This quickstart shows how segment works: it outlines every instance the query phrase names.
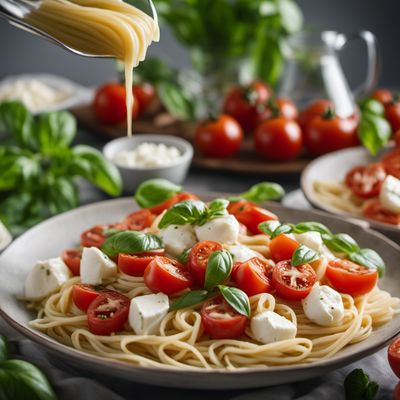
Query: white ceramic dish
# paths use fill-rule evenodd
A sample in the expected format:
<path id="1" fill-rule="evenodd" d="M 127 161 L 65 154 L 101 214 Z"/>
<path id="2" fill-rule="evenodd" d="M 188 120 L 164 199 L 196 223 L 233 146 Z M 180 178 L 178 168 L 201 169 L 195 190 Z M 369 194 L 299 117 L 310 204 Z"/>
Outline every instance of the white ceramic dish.
<path id="1" fill-rule="evenodd" d="M 149 179 L 156 178 L 163 178 L 168 180 L 177 184 L 181 184 L 185 179 L 193 157 L 193 146 L 187 141 L 178 137 L 170 135 L 142 134 L 134 134 L 133 136 L 120 138 L 112 140 L 104 146 L 103 153 L 106 158 L 115 164 L 114 158 L 120 151 L 133 150 L 143 143 L 148 143 L 163 144 L 176 147 L 179 151 L 181 155 L 174 163 L 164 166 L 148 168 L 142 167 L 128 168 L 116 164 L 121 174 L 124 192 L 128 194 L 133 194 L 138 186 L 143 182 Z"/>
<path id="2" fill-rule="evenodd" d="M 131 199 L 116 199 L 79 208 L 48 220 L 31 229 L 13 242 L 0 257 L 0 315 L 11 325 L 24 335 L 41 345 L 61 362 L 89 371 L 122 379 L 154 385 L 196 389 L 239 389 L 269 386 L 302 380 L 325 374 L 337 368 L 347 365 L 376 351 L 382 347 L 400 331 L 400 314 L 388 323 L 375 330 L 367 340 L 347 347 L 331 358 L 314 364 L 274 367 L 263 369 L 250 369 L 238 372 L 216 371 L 185 371 L 169 368 L 161 369 L 140 367 L 103 359 L 93 355 L 89 355 L 61 344 L 47 336 L 30 328 L 28 323 L 33 317 L 32 313 L 25 308 L 24 304 L 15 298 L 23 292 L 25 278 L 29 270 L 37 259 L 43 259 L 60 254 L 63 249 L 76 245 L 81 231 L 89 227 L 97 224 L 114 222 L 133 210 L 135 206 Z M 377 233 L 317 211 L 306 211 L 286 208 L 276 204 L 268 204 L 268 208 L 279 215 L 282 220 L 297 222 L 310 220 L 319 221 L 327 225 L 335 232 L 348 232 L 364 247 L 375 248 L 384 258 L 387 264 L 387 275 L 380 282 L 380 286 L 394 295 L 400 296 L 400 270 L 397 265 L 400 254 L 400 247 Z M 221 194 L 200 196 L 206 201 L 221 195 Z"/>
<path id="3" fill-rule="evenodd" d="M 318 180 L 337 182 L 343 181 L 346 174 L 349 170 L 358 165 L 365 165 L 372 162 L 376 162 L 381 159 L 383 154 L 389 150 L 385 150 L 377 156 L 372 156 L 362 147 L 357 147 L 338 151 L 319 157 L 310 163 L 303 171 L 301 177 L 301 188 L 306 198 L 311 205 L 317 208 L 340 216 L 357 218 L 368 223 L 370 227 L 376 229 L 392 238 L 397 242 L 400 240 L 400 228 L 389 224 L 382 223 L 365 218 L 352 215 L 322 202 L 317 197 L 314 188 L 314 182 Z"/>

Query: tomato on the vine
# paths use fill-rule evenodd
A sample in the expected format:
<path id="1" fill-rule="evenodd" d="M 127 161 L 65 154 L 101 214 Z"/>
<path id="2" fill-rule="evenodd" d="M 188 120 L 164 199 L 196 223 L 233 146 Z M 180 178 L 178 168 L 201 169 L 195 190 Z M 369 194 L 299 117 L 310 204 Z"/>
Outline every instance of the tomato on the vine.
<path id="1" fill-rule="evenodd" d="M 380 102 L 385 105 L 391 102 L 393 98 L 393 95 L 391 91 L 386 89 L 378 89 L 374 91 L 372 95 L 372 98 Z"/>
<path id="2" fill-rule="evenodd" d="M 138 85 L 133 85 L 133 93 L 138 104 L 139 112 L 142 116 L 149 108 L 152 104 L 156 96 L 156 91 L 153 85 L 147 82 L 145 82 Z"/>
<path id="3" fill-rule="evenodd" d="M 267 101 L 265 111 L 262 115 L 262 119 L 268 119 L 273 117 L 277 117 L 279 116 L 289 120 L 295 120 L 299 117 L 299 113 L 298 109 L 294 103 L 290 99 L 286 98 L 274 98 Z"/>
<path id="4" fill-rule="evenodd" d="M 324 99 L 319 99 L 321 100 L 316 100 L 309 104 L 300 114 L 298 120 L 301 127 L 305 129 L 306 127 L 313 118 L 322 115 L 327 112 L 328 108 L 333 108 L 333 104 L 331 101 Z"/>

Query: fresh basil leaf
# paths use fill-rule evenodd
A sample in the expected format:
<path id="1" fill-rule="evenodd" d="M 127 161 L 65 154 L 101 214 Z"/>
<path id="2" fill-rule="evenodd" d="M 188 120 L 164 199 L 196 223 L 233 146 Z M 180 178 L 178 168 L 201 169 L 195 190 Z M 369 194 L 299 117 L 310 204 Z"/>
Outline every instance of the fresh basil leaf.
<path id="1" fill-rule="evenodd" d="M 293 226 L 290 224 L 282 224 L 275 229 L 271 236 L 271 240 L 281 234 L 288 234 L 293 232 Z"/>
<path id="2" fill-rule="evenodd" d="M 89 146 L 83 145 L 78 145 L 73 148 L 73 156 L 74 156 L 71 167 L 71 172 L 83 177 L 93 184 L 112 196 L 118 196 L 122 190 L 122 180 L 118 168 L 112 163 L 103 157 L 103 155 L 97 150 Z"/>
<path id="3" fill-rule="evenodd" d="M 53 179 L 48 183 L 46 192 L 47 204 L 51 215 L 55 215 L 69 210 L 74 208 L 78 206 L 79 202 L 78 195 L 78 191 L 76 186 L 74 182 L 70 179 L 62 177 L 58 177 Z"/>
<path id="4" fill-rule="evenodd" d="M 164 215 L 159 223 L 158 227 L 162 229 L 170 225 L 177 225 L 192 224 L 204 218 L 207 214 L 207 210 L 206 206 L 202 201 L 196 200 L 186 200 L 176 204 L 169 208 Z"/>
<path id="5" fill-rule="evenodd" d="M 306 264 L 311 262 L 314 261 L 319 258 L 319 254 L 313 250 L 304 245 L 300 245 L 293 253 L 291 262 L 292 266 L 297 266 Z"/>
<path id="6" fill-rule="evenodd" d="M 384 275 L 386 266 L 383 260 L 376 251 L 371 249 L 365 248 L 361 249 L 357 252 L 350 253 L 348 256 L 350 260 L 354 262 L 364 266 L 371 269 L 378 269 L 379 277 L 381 277 Z"/>
<path id="7" fill-rule="evenodd" d="M 321 233 L 319 234 L 332 235 L 332 232 L 324 225 L 320 223 L 316 222 L 301 222 L 303 223 L 299 223 L 294 226 L 294 233 L 316 232 L 317 232 Z"/>
<path id="8" fill-rule="evenodd" d="M 364 400 L 373 400 L 375 399 L 379 389 L 379 385 L 375 382 L 370 382 L 367 387 L 364 393 Z"/>
<path id="9" fill-rule="evenodd" d="M 44 374 L 35 366 L 27 362 L 20 360 L 6 360 L 0 369 L 0 396 L 3 395 L 3 398 L 17 400 L 56 400 L 57 397 Z"/>
<path id="10" fill-rule="evenodd" d="M 212 253 L 208 259 L 206 272 L 205 277 L 205 284 L 204 286 L 206 290 L 210 291 L 218 285 L 223 283 L 229 276 L 231 274 L 233 262 L 231 254 L 225 250 L 221 250 Z"/>
<path id="11" fill-rule="evenodd" d="M 208 296 L 208 294 L 209 294 L 207 290 L 194 290 L 196 291 L 191 291 L 186 293 L 179 298 L 179 299 L 172 303 L 170 307 L 170 311 L 174 311 L 185 308 L 193 306 L 198 304 L 205 300 Z"/>
<path id="12" fill-rule="evenodd" d="M 161 239 L 154 235 L 136 231 L 121 231 L 107 238 L 101 248 L 104 253 L 110 257 L 116 257 L 119 253 L 134 254 L 138 254 L 155 250 L 160 249 L 163 247 Z"/>
<path id="13" fill-rule="evenodd" d="M 60 148 L 66 148 L 72 143 L 77 131 L 77 125 L 75 117 L 67 111 L 58 111 L 42 114 L 39 116 L 36 127 L 36 135 L 37 135 L 41 152 L 45 154 L 52 154 L 57 153 Z"/>
<path id="14" fill-rule="evenodd" d="M 392 134 L 392 130 L 390 125 L 388 121 L 384 118 L 367 112 L 363 112 L 361 118 L 358 130 L 358 135 L 360 140 L 364 147 L 365 147 L 369 150 L 371 154 L 376 155 L 381 148 L 386 144 L 387 144 Z"/>
<path id="15" fill-rule="evenodd" d="M 367 99 L 366 99 L 360 103 L 360 107 L 362 111 L 368 113 L 383 117 L 385 116 L 385 109 L 384 105 L 380 102 L 374 99 L 370 98 L 369 98 Z"/>
<path id="16" fill-rule="evenodd" d="M 370 382 L 369 376 L 361 369 L 355 369 L 346 376 L 344 383 L 345 394 L 346 400 L 373 400 L 376 394 L 379 387 L 375 382 Z"/>
<path id="17" fill-rule="evenodd" d="M 332 236 L 324 234 L 322 236 L 324 242 L 329 249 L 335 252 L 349 254 L 349 253 L 358 252 L 360 249 L 356 242 L 351 236 L 347 234 L 340 233 Z"/>
<path id="18" fill-rule="evenodd" d="M 208 207 L 209 211 L 215 212 L 222 211 L 226 210 L 229 204 L 229 201 L 225 199 L 216 199 L 209 203 Z"/>
<path id="19" fill-rule="evenodd" d="M 262 231 L 264 233 L 270 236 L 272 236 L 275 230 L 282 225 L 278 222 L 280 221 L 272 220 L 271 221 L 267 221 L 263 222 L 258 225 L 258 229 Z"/>
<path id="20" fill-rule="evenodd" d="M 163 179 L 152 179 L 144 182 L 139 186 L 135 194 L 135 199 L 138 204 L 143 208 L 148 208 L 160 204 L 166 200 L 172 197 L 177 193 L 182 192 L 183 188 L 182 186 L 179 186 L 167 180 Z"/>
<path id="21" fill-rule="evenodd" d="M 285 192 L 281 185 L 276 183 L 268 182 L 263 182 L 253 186 L 246 192 L 240 195 L 241 198 L 258 203 L 262 203 L 266 201 L 273 200 L 279 200 L 284 196 Z"/>
<path id="22" fill-rule="evenodd" d="M 190 248 L 185 250 L 176 258 L 182 264 L 186 265 L 188 261 L 189 255 L 191 250 Z"/>
<path id="23" fill-rule="evenodd" d="M 9 357 L 8 347 L 8 343 L 6 337 L 0 335 L 0 367 L 1 369 L 1 364 L 5 362 Z"/>
<path id="24" fill-rule="evenodd" d="M 232 308 L 234 308 L 238 313 L 250 318 L 250 312 L 251 314 L 249 298 L 246 293 L 239 289 L 234 287 L 230 287 L 222 285 L 217 285 L 220 291 L 224 298 Z"/>

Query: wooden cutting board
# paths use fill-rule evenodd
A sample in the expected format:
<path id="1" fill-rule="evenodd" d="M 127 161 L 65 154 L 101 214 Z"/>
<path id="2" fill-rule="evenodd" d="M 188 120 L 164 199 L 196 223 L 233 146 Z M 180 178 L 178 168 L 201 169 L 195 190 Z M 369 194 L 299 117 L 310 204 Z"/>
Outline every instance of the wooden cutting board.
<path id="1" fill-rule="evenodd" d="M 193 162 L 193 166 L 204 169 L 212 170 L 271 175 L 276 174 L 292 175 L 299 174 L 312 159 L 303 157 L 289 162 L 270 162 L 262 159 L 254 151 L 251 137 L 247 137 L 243 140 L 241 151 L 233 158 L 229 159 L 207 158 L 195 151 Z M 194 135 L 196 124 L 178 121 L 174 119 L 166 113 L 162 113 L 155 116 L 147 117 L 134 121 L 133 126 L 133 133 L 168 134 L 178 136 L 186 139 L 193 144 Z M 97 121 L 90 105 L 72 109 L 71 111 L 76 117 L 80 126 L 97 135 L 110 139 L 126 136 L 126 124 L 114 125 L 103 125 Z"/>

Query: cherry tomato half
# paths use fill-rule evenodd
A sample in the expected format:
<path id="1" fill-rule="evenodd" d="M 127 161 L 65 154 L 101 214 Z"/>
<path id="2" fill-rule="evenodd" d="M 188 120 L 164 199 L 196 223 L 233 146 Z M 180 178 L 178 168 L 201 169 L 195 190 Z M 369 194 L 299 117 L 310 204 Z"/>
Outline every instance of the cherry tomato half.
<path id="1" fill-rule="evenodd" d="M 379 199 L 369 200 L 363 207 L 363 212 L 364 216 L 370 219 L 387 224 L 396 225 L 400 224 L 400 215 L 385 209 L 380 202 Z"/>
<path id="2" fill-rule="evenodd" d="M 88 230 L 84 231 L 81 235 L 81 246 L 84 247 L 95 247 L 100 248 L 103 244 L 106 239 L 106 237 L 103 233 L 105 229 L 106 229 L 110 226 L 107 225 L 97 225 Z"/>
<path id="3" fill-rule="evenodd" d="M 282 117 L 276 117 L 262 122 L 257 128 L 254 135 L 254 145 L 257 153 L 264 158 L 275 161 L 283 161 L 290 160 L 297 157 L 301 151 L 303 142 L 301 128 L 295 121 L 286 119 Z"/>
<path id="4" fill-rule="evenodd" d="M 66 249 L 62 254 L 62 258 L 64 262 L 68 267 L 71 271 L 74 276 L 79 276 L 80 274 L 80 265 L 82 253 L 82 250 L 76 249 Z"/>
<path id="5" fill-rule="evenodd" d="M 100 294 L 89 306 L 87 310 L 88 323 L 89 331 L 94 334 L 99 335 L 108 336 L 115 332 L 122 331 L 129 314 L 130 300 L 129 298 L 117 292 L 109 291 L 108 292 Z"/>
<path id="6" fill-rule="evenodd" d="M 274 220 L 278 220 L 277 216 L 271 212 L 263 208 L 253 205 L 247 205 L 243 207 L 238 211 L 234 214 L 237 220 L 241 223 L 246 226 L 251 233 L 256 234 L 263 233 L 258 227 L 260 223 L 267 221 Z"/>
<path id="7" fill-rule="evenodd" d="M 397 338 L 392 342 L 388 348 L 388 360 L 391 367 L 393 371 L 398 378 L 400 378 L 400 338 Z"/>
<path id="8" fill-rule="evenodd" d="M 186 200 L 198 200 L 197 196 L 191 193 L 184 192 L 182 193 L 178 193 L 163 202 L 148 209 L 152 214 L 157 215 L 161 214 L 163 211 L 173 206 L 173 205 Z"/>
<path id="9" fill-rule="evenodd" d="M 256 206 L 256 204 L 255 203 L 244 199 L 241 199 L 237 201 L 230 202 L 227 209 L 229 213 L 235 215 L 239 212 L 245 210 L 247 207 L 252 206 Z"/>
<path id="10" fill-rule="evenodd" d="M 205 331 L 212 339 L 234 339 L 242 336 L 245 330 L 247 322 L 247 318 L 244 316 L 236 312 L 225 300 L 222 296 L 210 299 L 204 303 L 201 309 L 201 316 Z"/>
<path id="11" fill-rule="evenodd" d="M 217 120 L 210 120 L 203 123 L 198 126 L 195 133 L 195 143 L 198 150 L 204 155 L 209 157 L 226 158 L 231 157 L 239 151 L 243 138 L 243 132 L 241 127 L 237 121 L 230 116 L 222 114 L 218 118 Z"/>
<path id="12" fill-rule="evenodd" d="M 72 289 L 72 299 L 75 305 L 82 311 L 86 312 L 91 303 L 98 297 L 101 293 L 114 292 L 99 285 L 97 286 L 85 284 L 75 284 Z"/>
<path id="13" fill-rule="evenodd" d="M 379 163 L 374 163 L 367 166 L 357 166 L 348 172 L 345 178 L 345 183 L 352 191 L 355 195 L 364 198 L 370 198 L 379 195 L 382 185 L 386 177 L 386 172 L 383 164 Z"/>
<path id="14" fill-rule="evenodd" d="M 202 287 L 204 286 L 206 270 L 209 256 L 214 252 L 222 250 L 223 248 L 221 244 L 217 242 L 211 241 L 201 241 L 191 248 L 188 259 L 188 268 L 195 281 Z"/>
<path id="15" fill-rule="evenodd" d="M 375 269 L 370 269 L 348 260 L 337 259 L 329 262 L 326 271 L 326 276 L 333 287 L 340 292 L 349 294 L 353 296 L 357 296 L 368 293 L 375 287 L 378 279 L 378 271 Z"/>
<path id="16" fill-rule="evenodd" d="M 235 265 L 235 273 L 233 274 L 234 280 L 240 289 L 244 291 L 249 297 L 260 293 L 270 292 L 272 288 L 272 282 L 271 282 L 273 266 L 271 262 L 255 257 L 237 265 Z"/>
<path id="17" fill-rule="evenodd" d="M 395 149 L 397 150 L 392 151 L 384 156 L 382 160 L 382 162 L 385 168 L 388 175 L 392 175 L 397 178 L 400 179 L 400 149 Z"/>
<path id="18" fill-rule="evenodd" d="M 372 95 L 372 98 L 380 102 L 385 105 L 389 103 L 393 100 L 393 96 L 392 92 L 386 89 L 376 89 Z"/>
<path id="19" fill-rule="evenodd" d="M 133 86 L 133 93 L 137 101 L 140 115 L 144 115 L 152 104 L 156 96 L 156 91 L 153 85 L 147 82 L 141 83 L 143 84 Z"/>
<path id="20" fill-rule="evenodd" d="M 292 301 L 297 301 L 303 299 L 309 294 L 317 279 L 314 269 L 308 264 L 296 266 L 292 266 L 290 260 L 283 261 L 280 261 L 274 268 L 272 276 L 272 282 L 275 288 L 276 294 L 284 299 Z"/>
<path id="21" fill-rule="evenodd" d="M 127 275 L 134 276 L 143 276 L 146 268 L 151 261 L 153 261 L 156 256 L 162 256 L 166 253 L 164 249 L 160 249 L 159 251 L 145 253 L 134 255 L 120 253 L 118 256 L 118 260 L 117 264 L 120 271 Z"/>
<path id="22" fill-rule="evenodd" d="M 269 243 L 270 252 L 272 259 L 277 262 L 280 261 L 291 259 L 294 252 L 299 245 L 299 243 L 285 234 L 281 233 L 271 240 L 270 245 Z"/>
<path id="23" fill-rule="evenodd" d="M 149 209 L 141 209 L 128 215 L 122 222 L 123 225 L 126 225 L 127 229 L 130 230 L 140 231 L 148 227 L 150 227 L 155 217 L 150 211 Z"/>
<path id="24" fill-rule="evenodd" d="M 144 281 L 147 287 L 155 293 L 162 292 L 168 295 L 176 293 L 192 286 L 193 282 L 190 274 L 184 265 L 181 264 L 176 260 L 165 257 L 157 256 L 149 263 L 144 272 Z"/>
<path id="25" fill-rule="evenodd" d="M 316 117 L 325 114 L 329 108 L 333 108 L 333 104 L 331 101 L 324 99 L 314 101 L 310 104 L 301 112 L 299 116 L 298 121 L 303 130 L 304 130 L 314 117 Z"/>

